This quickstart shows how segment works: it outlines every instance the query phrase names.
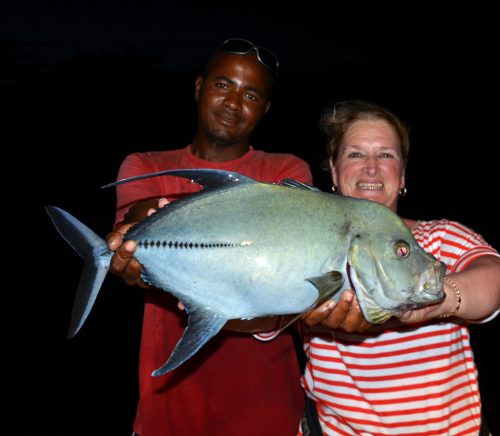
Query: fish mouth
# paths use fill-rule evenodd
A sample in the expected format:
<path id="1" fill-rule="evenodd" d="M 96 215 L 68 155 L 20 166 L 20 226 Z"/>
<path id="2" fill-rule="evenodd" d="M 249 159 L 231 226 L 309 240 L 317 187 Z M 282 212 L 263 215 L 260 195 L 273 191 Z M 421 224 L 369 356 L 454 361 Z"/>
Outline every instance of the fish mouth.
<path id="1" fill-rule="evenodd" d="M 445 297 L 445 293 L 443 289 L 443 283 L 444 277 L 446 273 L 446 265 L 442 262 L 439 261 L 434 264 L 433 268 L 428 270 L 424 276 L 422 282 L 419 287 L 423 296 L 424 296 L 423 301 L 428 300 L 433 303 L 441 302 Z M 422 298 L 420 298 L 418 302 L 422 302 Z"/>

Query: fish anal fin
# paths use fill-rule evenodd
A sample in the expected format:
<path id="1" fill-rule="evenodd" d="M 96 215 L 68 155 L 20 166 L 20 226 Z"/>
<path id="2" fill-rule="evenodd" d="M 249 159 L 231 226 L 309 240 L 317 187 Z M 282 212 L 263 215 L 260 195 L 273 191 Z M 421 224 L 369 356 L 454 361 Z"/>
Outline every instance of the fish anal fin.
<path id="1" fill-rule="evenodd" d="M 190 308 L 188 324 L 181 338 L 175 347 L 166 363 L 161 367 L 152 372 L 152 376 L 160 376 L 176 368 L 191 357 L 205 344 L 220 331 L 227 321 L 227 318 L 213 312 L 202 311 Z"/>

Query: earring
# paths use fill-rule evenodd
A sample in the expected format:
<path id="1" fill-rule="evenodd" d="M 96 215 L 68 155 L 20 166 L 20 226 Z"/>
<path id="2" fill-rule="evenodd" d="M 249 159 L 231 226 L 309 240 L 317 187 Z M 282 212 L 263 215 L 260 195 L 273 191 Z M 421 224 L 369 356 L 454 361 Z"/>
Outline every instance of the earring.
<path id="1" fill-rule="evenodd" d="M 401 197 L 405 197 L 407 193 L 407 189 L 408 188 L 404 187 L 403 188 L 399 190 L 399 194 Z"/>
<path id="2" fill-rule="evenodd" d="M 331 188 L 332 192 L 336 193 L 337 191 L 337 186 L 335 185 L 334 184 Z"/>

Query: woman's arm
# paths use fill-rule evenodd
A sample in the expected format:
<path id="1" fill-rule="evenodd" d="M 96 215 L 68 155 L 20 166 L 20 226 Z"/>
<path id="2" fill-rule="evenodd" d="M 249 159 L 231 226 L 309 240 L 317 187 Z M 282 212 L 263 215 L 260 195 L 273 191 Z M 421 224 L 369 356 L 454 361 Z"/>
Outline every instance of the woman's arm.
<path id="1" fill-rule="evenodd" d="M 492 255 L 485 255 L 474 260 L 462 271 L 445 276 L 452 281 L 445 281 L 444 286 L 446 297 L 441 303 L 420 309 L 408 311 L 399 318 L 404 322 L 417 322 L 439 317 L 444 314 L 451 313 L 455 316 L 472 321 L 479 321 L 487 318 L 500 309 L 500 257 Z"/>

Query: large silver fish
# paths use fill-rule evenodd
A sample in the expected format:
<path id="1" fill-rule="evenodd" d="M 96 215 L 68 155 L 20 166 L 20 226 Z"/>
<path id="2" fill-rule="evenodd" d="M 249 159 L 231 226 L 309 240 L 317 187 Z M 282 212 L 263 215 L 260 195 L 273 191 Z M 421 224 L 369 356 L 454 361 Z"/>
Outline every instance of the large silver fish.
<path id="1" fill-rule="evenodd" d="M 262 183 L 236 173 L 216 170 L 186 170 L 165 171 L 114 182 L 111 186 L 152 176 L 167 175 L 184 177 L 204 186 L 203 190 L 171 203 L 133 227 L 125 237 L 138 243 L 136 257 L 143 266 L 143 279 L 152 285 L 172 294 L 184 304 L 189 318 L 185 331 L 166 363 L 152 374 L 161 375 L 174 369 L 193 355 L 231 319 L 248 319 L 265 316 L 303 313 L 327 298 L 338 299 L 344 289 L 354 289 L 366 319 L 373 323 L 380 323 L 407 310 L 438 302 L 444 298 L 443 285 L 445 266 L 420 247 L 403 221 L 388 208 L 374 202 L 326 193 L 289 179 L 281 185 Z M 77 333 L 87 318 L 107 273 L 112 255 L 104 240 L 64 210 L 48 205 L 46 210 L 60 233 L 86 262 L 75 299 L 69 331 L 70 338 Z"/>

